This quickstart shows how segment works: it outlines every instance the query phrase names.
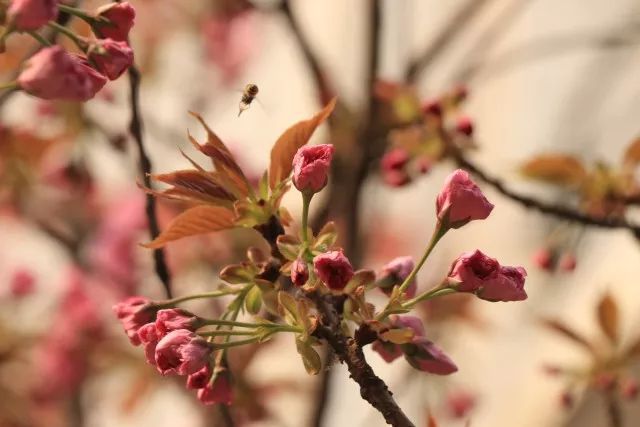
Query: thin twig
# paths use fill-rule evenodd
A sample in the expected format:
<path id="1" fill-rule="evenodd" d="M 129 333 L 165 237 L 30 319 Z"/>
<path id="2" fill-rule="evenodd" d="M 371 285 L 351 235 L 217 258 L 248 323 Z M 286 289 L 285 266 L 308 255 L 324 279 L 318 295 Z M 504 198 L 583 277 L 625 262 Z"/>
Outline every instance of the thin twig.
<path id="1" fill-rule="evenodd" d="M 622 427 L 623 425 L 622 411 L 620 406 L 620 402 L 614 393 L 606 393 L 606 400 L 608 420 L 608 425 L 611 427 Z"/>
<path id="2" fill-rule="evenodd" d="M 151 180 L 152 166 L 151 161 L 145 150 L 143 138 L 143 125 L 140 112 L 139 99 L 140 82 L 141 76 L 139 71 L 135 65 L 129 68 L 130 96 L 131 119 L 129 128 L 137 147 L 139 158 L 139 163 L 140 173 L 145 187 L 151 188 Z M 167 298 L 172 298 L 171 283 L 171 279 L 166 262 L 165 252 L 163 248 L 153 250 L 154 265 L 156 273 L 163 285 Z M 148 222 L 151 239 L 155 239 L 160 233 L 156 209 L 156 201 L 152 194 L 147 194 L 145 210 Z"/>
<path id="3" fill-rule="evenodd" d="M 429 44 L 423 52 L 409 64 L 405 74 L 405 81 L 408 83 L 415 83 L 420 77 L 423 71 L 450 45 L 472 20 L 490 0 L 469 0 L 455 13 L 454 13 L 442 30 Z"/>

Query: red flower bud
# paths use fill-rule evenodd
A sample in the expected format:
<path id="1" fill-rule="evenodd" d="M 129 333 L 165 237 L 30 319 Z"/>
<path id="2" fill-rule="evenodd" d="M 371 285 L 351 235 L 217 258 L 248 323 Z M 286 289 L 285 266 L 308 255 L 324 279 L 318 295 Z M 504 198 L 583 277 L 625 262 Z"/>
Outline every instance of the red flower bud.
<path id="1" fill-rule="evenodd" d="M 144 325 L 138 329 L 137 334 L 139 340 L 144 347 L 144 351 L 147 362 L 152 365 L 156 365 L 155 358 L 155 352 L 157 344 L 160 339 L 162 335 L 158 331 L 154 322 L 152 322 Z"/>
<path id="2" fill-rule="evenodd" d="M 18 31 L 25 31 L 36 30 L 47 24 L 47 22 L 56 18 L 58 13 L 58 0 L 12 0 L 7 8 L 6 15 L 10 24 Z"/>
<path id="3" fill-rule="evenodd" d="M 110 22 L 104 23 L 99 23 L 94 25 L 94 31 L 99 38 L 109 38 L 118 41 L 127 41 L 129 33 L 134 24 L 135 18 L 135 9 L 127 2 L 113 3 L 100 7 L 96 14 L 98 18 L 105 18 Z"/>
<path id="4" fill-rule="evenodd" d="M 123 74 L 133 63 L 134 58 L 133 51 L 126 42 L 120 42 L 109 39 L 97 40 L 90 48 L 88 55 L 89 59 L 93 61 L 99 71 L 105 75 L 111 80 L 115 80 Z"/>
<path id="5" fill-rule="evenodd" d="M 26 67 L 18 77 L 17 82 L 21 89 L 32 95 L 44 99 L 52 99 L 82 101 L 86 101 L 94 97 L 97 92 L 106 84 L 107 80 L 104 76 L 90 66 L 84 58 L 70 54 L 61 47 L 56 45 L 41 50 L 29 59 Z"/>
<path id="6" fill-rule="evenodd" d="M 575 255 L 569 252 L 563 254 L 560 258 L 559 262 L 559 266 L 563 271 L 567 272 L 571 272 L 575 270 L 577 263 Z"/>
<path id="7" fill-rule="evenodd" d="M 471 119 L 467 117 L 461 117 L 457 120 L 456 125 L 456 131 L 467 136 L 471 136 L 473 134 L 474 128 L 473 123 Z"/>
<path id="8" fill-rule="evenodd" d="M 457 371 L 458 369 L 454 362 L 437 346 L 434 343 L 423 337 L 413 339 L 412 344 L 404 345 L 402 347 L 405 354 L 405 358 L 411 366 L 419 370 L 438 375 L 448 375 Z"/>
<path id="9" fill-rule="evenodd" d="M 156 346 L 155 359 L 158 371 L 164 375 L 172 373 L 176 373 L 180 375 L 188 375 L 193 374 L 200 370 L 208 364 L 212 350 L 211 346 L 207 341 L 188 330 L 182 329 L 171 331 L 161 339 Z"/>
<path id="10" fill-rule="evenodd" d="M 141 342 L 137 333 L 140 328 L 148 323 L 153 322 L 155 318 L 156 309 L 149 299 L 138 296 L 133 296 L 114 305 L 113 309 L 116 315 L 121 322 L 132 344 L 138 346 Z"/>
<path id="11" fill-rule="evenodd" d="M 197 329 L 198 318 L 188 311 L 181 309 L 164 309 L 159 311 L 158 311 L 155 323 L 156 328 L 160 337 L 162 337 L 173 330 L 184 329 L 194 331 Z"/>
<path id="12" fill-rule="evenodd" d="M 291 266 L 291 279 L 295 286 L 300 287 L 304 285 L 307 281 L 309 277 L 309 273 L 307 265 L 304 261 L 300 259 L 296 259 Z"/>
<path id="13" fill-rule="evenodd" d="M 414 262 L 411 256 L 405 256 L 401 257 L 398 257 L 384 265 L 382 269 L 380 282 L 387 284 L 388 285 L 381 288 L 385 293 L 389 294 L 395 285 L 400 285 L 410 274 L 414 267 Z M 412 298 L 415 296 L 417 288 L 417 282 L 415 277 L 408 286 L 405 292 L 408 297 Z"/>
<path id="14" fill-rule="evenodd" d="M 630 378 L 628 378 L 621 382 L 620 387 L 620 392 L 623 397 L 629 400 L 635 400 L 638 395 L 639 390 L 639 386 L 637 380 Z"/>
<path id="15" fill-rule="evenodd" d="M 324 284 L 332 290 L 342 290 L 354 275 L 353 268 L 348 259 L 341 250 L 337 251 L 333 251 L 318 255 L 313 260 L 315 272 Z"/>
<path id="16" fill-rule="evenodd" d="M 436 200 L 436 207 L 438 219 L 452 228 L 459 228 L 470 221 L 475 220 L 484 219 L 488 217 L 494 206 L 486 198 L 480 189 L 469 177 L 468 173 L 460 169 L 458 169 L 448 176 L 443 187 Z"/>
<path id="17" fill-rule="evenodd" d="M 35 289 L 35 278 L 33 274 L 30 270 L 24 269 L 19 269 L 13 273 L 10 283 L 10 291 L 13 296 L 18 298 L 23 297 L 32 293 Z"/>
<path id="18" fill-rule="evenodd" d="M 550 271 L 553 267 L 554 262 L 552 252 L 547 248 L 541 248 L 535 252 L 532 259 L 533 263 L 539 268 L 543 270 Z"/>
<path id="19" fill-rule="evenodd" d="M 295 155 L 293 161 L 293 182 L 296 188 L 302 192 L 310 192 L 315 193 L 320 191 L 326 184 L 334 150 L 333 145 L 327 144 L 312 146 L 304 146 L 299 149 Z"/>
<path id="20" fill-rule="evenodd" d="M 226 374 L 220 373 L 216 377 L 212 385 L 207 384 L 205 388 L 200 388 L 197 395 L 199 400 L 206 405 L 217 404 L 231 405 L 233 399 L 233 395 L 229 379 Z"/>
<path id="21" fill-rule="evenodd" d="M 386 171 L 383 171 L 383 179 L 386 184 L 392 187 L 401 187 L 409 183 L 411 180 L 410 176 L 403 170 L 390 170 Z"/>
<path id="22" fill-rule="evenodd" d="M 441 117 L 442 115 L 442 108 L 441 104 L 439 100 L 429 100 L 423 104 L 422 109 L 423 114 L 432 116 L 437 117 Z"/>
<path id="23" fill-rule="evenodd" d="M 395 148 L 387 152 L 386 152 L 381 160 L 381 167 L 384 172 L 398 170 L 402 170 L 410 159 L 409 153 L 405 149 L 401 148 Z"/>

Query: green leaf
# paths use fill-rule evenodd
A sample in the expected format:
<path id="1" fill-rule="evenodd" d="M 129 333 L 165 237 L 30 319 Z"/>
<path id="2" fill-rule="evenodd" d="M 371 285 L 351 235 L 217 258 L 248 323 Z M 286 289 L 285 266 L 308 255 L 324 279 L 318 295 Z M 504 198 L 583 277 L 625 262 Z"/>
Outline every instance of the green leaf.
<path id="1" fill-rule="evenodd" d="M 334 222 L 332 221 L 326 224 L 319 232 L 312 245 L 312 248 L 321 252 L 326 252 L 330 247 L 334 245 L 337 239 L 338 235 L 337 228 Z"/>
<path id="2" fill-rule="evenodd" d="M 277 237 L 276 242 L 279 252 L 287 259 L 291 261 L 297 259 L 301 251 L 301 242 L 297 237 L 285 234 Z"/>
<path id="3" fill-rule="evenodd" d="M 246 295 L 245 300 L 245 307 L 247 312 L 253 315 L 257 314 L 260 310 L 262 305 L 262 294 L 260 288 L 257 286 L 253 286 Z"/>
<path id="4" fill-rule="evenodd" d="M 281 314 L 287 319 L 287 323 L 296 326 L 300 323 L 300 316 L 298 310 L 298 306 L 295 298 L 286 292 L 280 291 L 278 294 L 278 300 L 280 308 Z"/>
<path id="5" fill-rule="evenodd" d="M 303 361 L 304 366 L 307 372 L 312 375 L 316 375 L 319 373 L 322 366 L 322 362 L 320 357 L 313 347 L 307 342 L 296 338 L 296 347 L 298 352 L 301 356 Z"/>
<path id="6" fill-rule="evenodd" d="M 219 274 L 220 278 L 225 281 L 232 284 L 246 284 L 252 282 L 257 272 L 255 270 L 251 264 L 245 263 L 235 264 L 229 265 L 223 268 Z"/>

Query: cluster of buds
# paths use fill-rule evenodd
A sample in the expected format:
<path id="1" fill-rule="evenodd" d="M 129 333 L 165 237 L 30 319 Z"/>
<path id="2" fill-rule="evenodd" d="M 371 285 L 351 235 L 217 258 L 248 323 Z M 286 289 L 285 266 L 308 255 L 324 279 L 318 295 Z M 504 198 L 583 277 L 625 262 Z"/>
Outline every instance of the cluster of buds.
<path id="1" fill-rule="evenodd" d="M 128 43 L 129 32 L 133 26 L 135 17 L 135 10 L 128 2 L 112 3 L 101 7 L 93 15 L 54 0 L 11 0 L 6 11 L 7 26 L 2 38 L 3 42 L 12 32 L 30 32 L 44 47 L 27 60 L 16 81 L 4 86 L 20 89 L 33 96 L 48 100 L 86 101 L 94 97 L 105 85 L 110 80 L 117 80 L 133 63 L 133 51 Z M 63 12 L 76 16 L 85 21 L 91 26 L 95 38 L 83 38 L 55 21 L 59 12 Z M 58 45 L 51 46 L 38 32 L 44 25 L 70 38 L 81 53 L 73 53 Z"/>
<path id="2" fill-rule="evenodd" d="M 212 173 L 200 168 L 152 177 L 173 187 L 163 192 L 148 190 L 157 196 L 192 201 L 192 206 L 173 220 L 159 237 L 144 246 L 156 248 L 179 238 L 212 231 L 242 227 L 255 229 L 270 244 L 270 255 L 250 247 L 246 261 L 223 268 L 219 276 L 225 283 L 216 291 L 153 303 L 142 297 L 135 297 L 117 305 L 115 309 L 133 345 L 143 345 L 147 359 L 161 374 L 187 375 L 187 387 L 200 389 L 198 395 L 203 402 L 229 402 L 230 395 L 229 377 L 223 354 L 230 347 L 263 342 L 279 331 L 293 334 L 297 350 L 308 373 L 315 374 L 321 371 L 321 359 L 315 348 L 325 342 L 335 346 L 326 334 L 351 334 L 350 324 L 355 327 L 354 337 L 360 347 L 369 344 L 389 363 L 401 356 L 416 370 L 447 376 L 457 370 L 455 363 L 427 336 L 421 320 L 406 314 L 422 302 L 453 293 L 471 293 L 486 301 L 519 301 L 527 298 L 524 288 L 526 273 L 521 267 L 507 267 L 478 251 L 463 254 L 454 262 L 448 275 L 434 288 L 419 293 L 417 274 L 438 242 L 448 231 L 460 228 L 471 221 L 486 219 L 494 207 L 465 171 L 456 170 L 447 179 L 435 203 L 436 227 L 421 259 L 417 262 L 410 256 L 397 257 L 386 264 L 378 276 L 371 270 L 356 270 L 339 244 L 336 226 L 329 222 L 316 232 L 307 226 L 310 206 L 314 196 L 327 185 L 334 149 L 330 144 L 304 146 L 315 129 L 332 111 L 336 101 L 332 101 L 318 114 L 289 128 L 276 142 L 271 153 L 271 166 L 254 189 L 225 145 L 197 114 L 207 131 L 208 140 L 203 146 L 191 138 L 198 151 L 212 158 L 216 171 Z M 220 297 L 234 295 L 220 319 L 206 319 L 176 308 L 177 304 L 191 299 Z M 299 228 L 280 202 L 290 183 L 302 194 L 302 216 Z M 367 300 L 368 291 L 378 288 L 388 296 L 385 305 L 379 309 Z M 326 314 L 328 305 L 335 308 L 339 321 L 333 323 Z M 236 321 L 241 313 L 252 316 L 252 320 Z"/>
<path id="3" fill-rule="evenodd" d="M 399 187 L 408 184 L 417 176 L 428 173 L 434 164 L 448 156 L 451 150 L 473 146 L 474 125 L 470 118 L 460 114 L 460 107 L 468 95 L 466 87 L 458 87 L 438 98 L 426 101 L 420 105 L 413 91 L 407 88 L 386 84 L 385 88 L 378 91 L 379 97 L 389 105 L 394 119 L 389 126 L 396 130 L 389 132 L 389 147 L 380 162 L 382 179 L 390 186 Z"/>
<path id="4" fill-rule="evenodd" d="M 565 251 L 563 252 L 554 247 L 542 247 L 535 251 L 532 257 L 532 261 L 535 266 L 542 270 L 550 272 L 560 270 L 569 273 L 574 271 L 577 265 L 577 261 L 573 252 L 569 251 Z"/>

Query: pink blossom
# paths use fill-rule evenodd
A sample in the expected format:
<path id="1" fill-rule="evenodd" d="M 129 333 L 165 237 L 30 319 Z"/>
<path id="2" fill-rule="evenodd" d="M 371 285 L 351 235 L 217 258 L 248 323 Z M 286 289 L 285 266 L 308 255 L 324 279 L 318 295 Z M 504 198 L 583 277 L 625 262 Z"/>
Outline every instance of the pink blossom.
<path id="1" fill-rule="evenodd" d="M 306 262 L 300 259 L 296 259 L 291 266 L 291 279 L 295 286 L 299 287 L 304 285 L 307 281 L 309 277 L 309 273 L 308 268 Z"/>
<path id="2" fill-rule="evenodd" d="M 527 299 L 527 295 L 524 286 L 526 275 L 525 269 L 521 267 L 502 266 L 500 270 L 497 278 L 484 285 L 481 289 L 476 292 L 477 296 L 482 299 L 493 302 L 498 301 L 519 301 Z"/>
<path id="3" fill-rule="evenodd" d="M 218 374 L 211 386 L 207 385 L 206 387 L 199 389 L 197 395 L 199 400 L 206 405 L 217 404 L 221 404 L 230 405 L 233 398 L 231 385 L 226 375 Z"/>
<path id="4" fill-rule="evenodd" d="M 313 260 L 315 272 L 323 283 L 332 290 L 342 290 L 354 275 L 353 267 L 348 259 L 341 250 L 337 251 L 332 251 L 318 255 Z"/>
<path id="5" fill-rule="evenodd" d="M 144 347 L 145 356 L 148 363 L 152 365 L 156 365 L 155 358 L 155 352 L 157 344 L 161 337 L 161 335 L 158 331 L 156 327 L 155 323 L 151 322 L 144 325 L 138 329 L 137 334 L 139 340 Z"/>
<path id="6" fill-rule="evenodd" d="M 48 21 L 55 19 L 58 13 L 58 0 L 11 0 L 6 12 L 8 22 L 12 24 L 17 31 L 25 31 L 36 30 L 47 24 Z"/>
<path id="7" fill-rule="evenodd" d="M 176 373 L 180 375 L 187 375 L 194 374 L 208 364 L 212 349 L 207 341 L 188 330 L 184 329 L 178 329 L 170 332 L 161 339 L 157 344 L 155 358 L 158 371 L 164 375 L 172 373 Z"/>
<path id="8" fill-rule="evenodd" d="M 211 377 L 212 373 L 210 364 L 208 364 L 198 371 L 192 374 L 188 375 L 186 385 L 187 389 L 200 389 L 206 387 Z"/>
<path id="9" fill-rule="evenodd" d="M 537 250 L 533 255 L 532 260 L 535 265 L 540 269 L 549 271 L 553 268 L 554 260 L 553 256 L 552 251 L 545 247 Z"/>
<path id="10" fill-rule="evenodd" d="M 333 145 L 326 144 L 311 146 L 304 146 L 299 149 L 295 155 L 293 161 L 293 182 L 296 188 L 302 192 L 310 192 L 315 193 L 321 190 L 326 184 L 334 150 Z"/>
<path id="11" fill-rule="evenodd" d="M 30 270 L 24 268 L 20 268 L 14 272 L 10 282 L 10 290 L 11 294 L 15 297 L 23 297 L 32 293 L 35 289 L 35 278 L 33 274 Z"/>
<path id="12" fill-rule="evenodd" d="M 407 172 L 403 170 L 397 170 L 394 169 L 390 170 L 383 171 L 382 176 L 383 179 L 386 184 L 392 187 L 400 187 L 404 186 L 410 182 L 411 182 L 411 178 Z"/>
<path id="13" fill-rule="evenodd" d="M 449 375 L 459 370 L 452 360 L 437 346 L 434 343 L 423 337 L 418 337 L 413 340 L 411 344 L 403 345 L 403 350 L 405 354 L 405 358 L 411 366 L 419 370 L 439 375 Z"/>
<path id="14" fill-rule="evenodd" d="M 474 128 L 472 120 L 468 117 L 464 116 L 458 119 L 456 123 L 456 128 L 457 132 L 467 136 L 471 136 L 473 132 Z"/>
<path id="15" fill-rule="evenodd" d="M 577 263 L 575 255 L 569 252 L 565 252 L 560 258 L 558 263 L 560 268 L 564 271 L 567 272 L 571 272 L 575 270 Z"/>
<path id="16" fill-rule="evenodd" d="M 448 394 L 446 398 L 446 406 L 449 413 L 453 418 L 459 419 L 464 417 L 473 409 L 476 404 L 476 396 L 463 390 L 458 390 Z"/>
<path id="17" fill-rule="evenodd" d="M 115 80 L 119 77 L 133 64 L 134 58 L 133 50 L 129 46 L 127 42 L 121 41 L 115 41 L 109 38 L 101 40 L 97 40 L 91 47 L 88 53 L 88 57 L 96 65 L 97 69 L 111 80 Z"/>
<path id="18" fill-rule="evenodd" d="M 406 165 L 410 159 L 409 153 L 404 149 L 398 147 L 386 152 L 382 158 L 381 163 L 381 167 L 384 172 L 395 170 L 402 170 Z"/>
<path id="19" fill-rule="evenodd" d="M 185 329 L 191 331 L 195 331 L 198 327 L 198 318 L 191 313 L 182 309 L 173 308 L 169 309 L 164 309 L 158 311 L 155 323 L 158 333 L 162 336 L 166 335 L 169 332 L 180 329 Z"/>
<path id="20" fill-rule="evenodd" d="M 635 379 L 631 378 L 627 378 L 621 382 L 619 386 L 621 395 L 625 398 L 629 400 L 634 400 L 637 398 L 639 391 L 639 387 L 638 383 Z"/>
<path id="21" fill-rule="evenodd" d="M 486 198 L 480 189 L 469 177 L 468 172 L 458 169 L 448 176 L 442 189 L 437 198 L 436 207 L 438 219 L 446 225 L 452 228 L 458 228 L 473 220 L 484 219 L 488 217 L 494 206 Z"/>
<path id="22" fill-rule="evenodd" d="M 116 315 L 121 322 L 128 337 L 133 345 L 140 345 L 140 341 L 137 333 L 140 328 L 146 324 L 154 321 L 155 317 L 155 309 L 151 301 L 146 298 L 138 296 L 132 296 L 114 305 L 113 309 Z"/>
<path id="23" fill-rule="evenodd" d="M 42 49 L 28 60 L 26 67 L 17 78 L 17 83 L 23 90 L 32 95 L 44 99 L 52 99 L 82 101 L 86 101 L 94 97 L 97 92 L 106 84 L 107 80 L 104 76 L 89 66 L 85 59 L 76 55 L 71 55 L 61 47 L 57 45 Z"/>
<path id="24" fill-rule="evenodd" d="M 378 353 L 382 357 L 385 362 L 390 363 L 403 355 L 402 349 L 399 345 L 381 340 L 375 340 L 372 345 L 372 350 Z"/>
<path id="25" fill-rule="evenodd" d="M 109 38 L 118 41 L 128 41 L 129 33 L 134 24 L 135 18 L 135 9 L 131 6 L 129 2 L 122 2 L 120 3 L 111 3 L 103 6 L 98 9 L 96 14 L 98 18 L 105 18 L 110 21 L 107 23 L 99 23 L 94 25 L 94 31 L 99 38 Z"/>
<path id="26" fill-rule="evenodd" d="M 420 318 L 413 316 L 403 316 L 393 315 L 389 317 L 391 329 L 410 329 L 413 333 L 413 337 L 409 339 L 412 340 L 415 338 L 424 336 L 425 333 L 422 321 Z M 376 351 L 387 363 L 390 363 L 396 359 L 403 355 L 403 349 L 401 345 L 379 339 L 372 344 L 372 350 Z"/>
<path id="27" fill-rule="evenodd" d="M 500 265 L 497 260 L 486 255 L 479 250 L 472 252 L 467 252 L 462 254 L 452 265 L 448 276 L 448 280 L 459 292 L 474 292 L 483 287 L 489 281 L 497 279 L 500 269 Z"/>
<path id="28" fill-rule="evenodd" d="M 411 256 L 402 256 L 392 260 L 383 266 L 379 283 L 383 285 L 381 288 L 385 293 L 389 294 L 394 286 L 399 285 L 409 276 L 414 267 L 414 262 Z M 408 297 L 411 298 L 415 296 L 417 288 L 417 280 L 414 278 L 409 284 L 405 292 Z"/>
<path id="29" fill-rule="evenodd" d="M 442 116 L 442 106 L 440 100 L 436 99 L 432 99 L 425 102 L 422 106 L 422 110 L 423 114 L 439 118 Z"/>

